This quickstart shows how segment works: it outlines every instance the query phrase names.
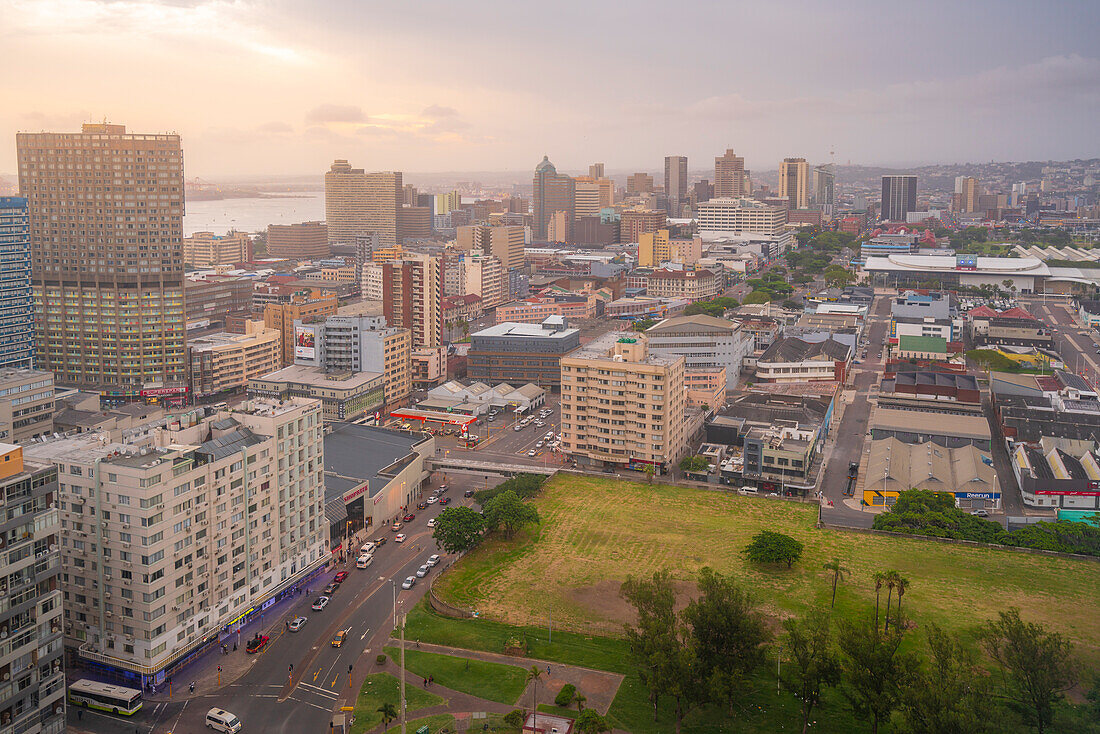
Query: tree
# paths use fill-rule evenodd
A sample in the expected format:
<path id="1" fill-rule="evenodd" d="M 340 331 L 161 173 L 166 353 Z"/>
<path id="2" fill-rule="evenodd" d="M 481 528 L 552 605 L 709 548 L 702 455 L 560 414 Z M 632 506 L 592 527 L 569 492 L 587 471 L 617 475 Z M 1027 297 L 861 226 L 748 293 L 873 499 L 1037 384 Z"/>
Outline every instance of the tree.
<path id="1" fill-rule="evenodd" d="M 577 729 L 582 734 L 599 734 L 612 731 L 605 718 L 598 713 L 595 709 L 584 709 L 580 714 L 575 721 Z"/>
<path id="2" fill-rule="evenodd" d="M 485 519 L 486 527 L 491 530 L 502 529 L 507 537 L 513 537 L 518 530 L 525 525 L 539 522 L 538 510 L 533 505 L 523 502 L 514 491 L 509 490 L 498 495 L 487 502 L 484 506 L 483 512 Z"/>
<path id="3" fill-rule="evenodd" d="M 978 634 L 982 645 L 999 669 L 999 694 L 1041 734 L 1053 720 L 1054 705 L 1063 699 L 1065 691 L 1075 685 L 1075 662 L 1071 656 L 1072 645 L 1062 634 L 1048 631 L 1043 625 L 1021 621 L 1018 608 L 1010 608 L 1007 612 L 999 612 L 999 618 L 985 623 Z"/>
<path id="4" fill-rule="evenodd" d="M 880 596 L 881 590 L 885 582 L 886 576 L 884 572 L 875 572 L 872 577 L 876 594 L 875 615 L 875 625 L 877 630 L 879 620 L 880 602 Z"/>
<path id="5" fill-rule="evenodd" d="M 832 588 L 832 594 L 830 608 L 831 610 L 835 605 L 835 599 L 838 582 L 845 576 L 850 576 L 850 571 L 846 567 L 842 566 L 838 558 L 834 558 L 833 560 L 825 563 L 823 567 L 826 571 L 831 571 L 833 575 Z"/>
<path id="6" fill-rule="evenodd" d="M 586 709 L 584 707 L 588 697 L 579 692 L 575 694 L 573 701 L 577 704 L 578 712 L 582 712 Z"/>
<path id="7" fill-rule="evenodd" d="M 645 464 L 642 470 L 645 475 L 647 479 L 647 483 L 651 484 L 653 480 L 655 473 L 655 467 L 651 464 Z"/>
<path id="8" fill-rule="evenodd" d="M 561 707 L 568 707 L 573 701 L 576 696 L 576 688 L 574 684 L 566 683 L 559 691 L 554 700 L 555 705 Z"/>
<path id="9" fill-rule="evenodd" d="M 786 645 L 792 660 L 787 666 L 785 681 L 789 689 L 795 692 L 801 703 L 803 721 L 802 726 L 803 734 L 808 730 L 812 711 L 820 702 L 822 692 L 825 687 L 838 685 L 840 675 L 840 663 L 832 648 L 832 634 L 829 614 L 819 609 L 814 609 L 801 619 L 787 618 L 783 623 Z"/>
<path id="10" fill-rule="evenodd" d="M 1002 731 L 1008 729 L 996 721 L 996 713 L 992 705 L 987 676 L 976 663 L 974 654 L 961 644 L 957 637 L 950 636 L 933 623 L 925 630 L 929 651 L 927 664 L 914 669 L 914 674 L 902 693 L 900 708 L 904 716 L 901 731 L 911 734 L 934 732 L 938 734 L 964 734 Z"/>
<path id="11" fill-rule="evenodd" d="M 902 619 L 901 612 L 902 597 L 909 587 L 910 581 L 899 574 L 894 579 L 895 587 L 897 594 L 897 600 L 896 617 L 899 622 Z"/>
<path id="12" fill-rule="evenodd" d="M 475 547 L 480 541 L 485 530 L 485 521 L 482 515 L 471 508 L 462 506 L 446 507 L 436 519 L 436 524 L 432 536 L 438 547 L 449 553 L 459 553 L 467 551 Z"/>
<path id="13" fill-rule="evenodd" d="M 765 647 L 771 636 L 753 596 L 736 584 L 733 579 L 716 572 L 707 566 L 700 570 L 698 585 L 701 595 L 686 606 L 682 614 L 683 619 L 690 627 L 701 673 L 715 699 L 726 701 L 731 715 L 738 695 L 743 696 L 751 689 L 753 672 L 763 663 Z"/>
<path id="14" fill-rule="evenodd" d="M 532 712 L 537 712 L 537 684 L 541 677 L 542 672 L 540 667 L 536 665 L 532 665 L 526 672 L 526 682 L 531 684 L 532 692 Z"/>
<path id="15" fill-rule="evenodd" d="M 898 625 L 888 633 L 879 629 L 877 620 L 842 620 L 838 637 L 844 685 L 843 691 L 857 717 L 870 722 L 872 734 L 877 734 L 880 724 L 888 720 L 899 704 L 902 689 L 907 685 L 914 666 L 913 657 L 899 651 L 903 638 L 902 626 Z"/>
<path id="16" fill-rule="evenodd" d="M 668 570 L 655 571 L 650 580 L 628 576 L 620 590 L 620 595 L 634 607 L 637 618 L 636 626 L 624 625 L 631 655 L 638 670 L 640 680 L 647 691 L 656 722 L 659 696 L 665 691 L 665 681 L 672 666 L 672 660 L 679 646 L 674 592 Z"/>
<path id="17" fill-rule="evenodd" d="M 645 319 L 633 322 L 632 327 L 633 331 L 644 332 L 659 322 L 655 319 Z"/>
<path id="18" fill-rule="evenodd" d="M 751 561 L 755 563 L 772 563 L 785 562 L 789 568 L 801 557 L 803 550 L 803 544 L 790 536 L 772 531 L 762 531 L 754 536 L 751 543 L 741 552 Z"/>
<path id="19" fill-rule="evenodd" d="M 753 290 L 744 299 L 743 303 L 748 304 L 761 304 L 770 302 L 773 298 L 771 294 L 760 290 Z"/>
<path id="20" fill-rule="evenodd" d="M 682 471 L 689 472 L 699 472 L 706 471 L 709 465 L 708 458 L 701 456 L 686 456 L 679 462 L 679 467 Z"/>
<path id="21" fill-rule="evenodd" d="M 377 709 L 377 712 L 381 713 L 383 721 L 384 728 L 388 723 L 397 719 L 399 715 L 393 703 L 385 702 Z"/>

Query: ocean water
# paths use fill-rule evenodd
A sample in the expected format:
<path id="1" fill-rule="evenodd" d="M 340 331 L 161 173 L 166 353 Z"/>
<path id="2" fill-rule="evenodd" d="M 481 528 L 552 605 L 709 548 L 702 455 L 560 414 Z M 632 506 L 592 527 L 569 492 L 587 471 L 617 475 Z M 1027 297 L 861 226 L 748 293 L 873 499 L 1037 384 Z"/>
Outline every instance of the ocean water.
<path id="1" fill-rule="evenodd" d="M 209 231 L 220 235 L 232 230 L 254 233 L 264 231 L 269 224 L 287 224 L 308 221 L 323 221 L 325 217 L 323 191 L 313 192 L 301 192 L 293 196 L 287 195 L 268 198 L 237 198 L 218 200 L 187 201 L 184 222 L 184 236 L 189 236 L 195 232 Z"/>

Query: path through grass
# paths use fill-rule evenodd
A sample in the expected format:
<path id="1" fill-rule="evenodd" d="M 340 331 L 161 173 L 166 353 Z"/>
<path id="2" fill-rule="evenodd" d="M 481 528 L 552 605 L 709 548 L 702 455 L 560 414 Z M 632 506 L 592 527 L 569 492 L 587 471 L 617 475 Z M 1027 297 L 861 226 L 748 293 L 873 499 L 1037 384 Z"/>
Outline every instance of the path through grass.
<path id="1" fill-rule="evenodd" d="M 407 689 L 410 684 L 420 686 L 424 677 L 433 676 L 435 683 L 450 689 L 488 700 L 509 705 L 514 705 L 526 686 L 526 671 L 520 667 L 446 655 L 412 650 L 405 650 L 405 666 L 407 671 L 417 677 L 407 681 Z M 383 650 L 395 663 L 400 661 L 400 649 L 395 647 L 387 647 Z"/>

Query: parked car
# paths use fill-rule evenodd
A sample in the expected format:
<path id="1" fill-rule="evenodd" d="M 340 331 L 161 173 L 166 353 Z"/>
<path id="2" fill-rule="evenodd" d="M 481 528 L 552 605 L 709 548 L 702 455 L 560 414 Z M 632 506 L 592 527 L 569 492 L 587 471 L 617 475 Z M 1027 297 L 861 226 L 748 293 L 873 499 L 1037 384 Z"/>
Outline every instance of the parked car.
<path id="1" fill-rule="evenodd" d="M 436 527 L 436 522 L 435 518 L 430 518 L 427 522 L 427 527 L 432 528 Z"/>
<path id="2" fill-rule="evenodd" d="M 434 496 L 432 496 L 427 499 L 427 503 L 430 505 L 435 503 L 438 501 L 438 497 Z"/>
<path id="3" fill-rule="evenodd" d="M 523 430 L 524 426 L 523 424 L 516 424 L 513 429 L 514 431 L 518 432 Z"/>
<path id="4" fill-rule="evenodd" d="M 415 575 L 419 578 L 423 578 L 429 573 L 430 567 L 426 564 L 419 567 Z"/>
<path id="5" fill-rule="evenodd" d="M 399 533 L 395 538 L 395 542 L 398 543 L 403 543 L 406 539 L 406 535 L 403 533 Z"/>
<path id="6" fill-rule="evenodd" d="M 739 494 L 744 495 L 756 495 L 760 493 L 757 488 L 750 486 L 742 486 L 737 490 Z"/>
<path id="7" fill-rule="evenodd" d="M 332 595 L 339 588 L 339 584 L 335 583 L 331 583 L 322 588 L 322 594 L 327 595 Z"/>
<path id="8" fill-rule="evenodd" d="M 391 532 L 397 532 L 401 530 L 403 526 L 401 522 L 395 522 L 391 527 Z"/>
<path id="9" fill-rule="evenodd" d="M 443 497 L 439 499 L 439 504 L 444 506 L 450 503 L 450 498 L 446 497 Z"/>
<path id="10" fill-rule="evenodd" d="M 364 554 L 359 556 L 356 561 L 356 567 L 359 569 L 366 569 L 372 562 L 373 556 L 368 554 Z"/>
<path id="11" fill-rule="evenodd" d="M 426 563 L 429 567 L 433 567 L 437 565 L 441 560 L 441 556 L 437 554 L 432 554 L 429 558 Z"/>
<path id="12" fill-rule="evenodd" d="M 259 635 L 252 638 L 246 643 L 246 653 L 252 654 L 254 653 L 258 653 L 266 647 L 270 640 L 269 636 L 263 635 Z"/>
<path id="13" fill-rule="evenodd" d="M 415 514 L 413 513 L 408 513 L 402 519 L 404 523 L 413 522 L 411 521 L 415 520 Z"/>
<path id="14" fill-rule="evenodd" d="M 312 604 L 311 609 L 315 611 L 322 611 L 328 604 L 331 599 L 327 596 L 321 596 Z"/>
<path id="15" fill-rule="evenodd" d="M 344 571 L 340 571 L 334 576 L 333 582 L 339 584 L 343 582 L 348 576 L 350 572 Z"/>
<path id="16" fill-rule="evenodd" d="M 411 576 L 406 578 L 402 584 L 402 589 L 411 589 L 415 585 L 416 581 L 416 576 Z"/>
<path id="17" fill-rule="evenodd" d="M 418 510 L 422 510 L 427 509 L 428 505 L 427 502 L 420 502 L 416 505 Z"/>
<path id="18" fill-rule="evenodd" d="M 306 617 L 299 616 L 290 621 L 287 629 L 291 632 L 298 632 L 305 625 L 308 620 Z"/>
<path id="19" fill-rule="evenodd" d="M 977 509 L 970 512 L 971 515 L 983 518 L 987 518 L 991 515 L 987 510 L 983 509 Z"/>
<path id="20" fill-rule="evenodd" d="M 536 448 L 542 448 L 544 445 L 544 440 L 540 440 L 536 442 L 535 447 Z"/>
<path id="21" fill-rule="evenodd" d="M 534 457 L 537 455 L 537 451 L 533 449 L 527 452 L 528 457 Z"/>
<path id="22" fill-rule="evenodd" d="M 442 494 L 447 492 L 449 488 L 449 485 L 445 484 L 443 484 L 438 487 L 437 492 Z"/>

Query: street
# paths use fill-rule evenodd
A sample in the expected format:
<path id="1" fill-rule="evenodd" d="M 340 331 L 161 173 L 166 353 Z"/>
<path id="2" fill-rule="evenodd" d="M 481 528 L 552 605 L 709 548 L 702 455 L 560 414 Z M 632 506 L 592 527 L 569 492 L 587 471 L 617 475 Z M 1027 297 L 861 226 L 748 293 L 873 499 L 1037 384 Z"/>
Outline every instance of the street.
<path id="1" fill-rule="evenodd" d="M 242 633 L 242 647 L 226 656 L 215 650 L 174 675 L 173 698 L 167 701 L 167 690 L 146 698 L 144 709 L 130 719 L 69 707 L 69 731 L 113 734 L 153 734 L 203 731 L 206 711 L 220 706 L 240 718 L 247 731 L 265 731 L 271 734 L 293 734 L 328 731 L 333 712 L 343 705 L 352 705 L 364 680 L 392 630 L 395 604 L 398 615 L 409 609 L 425 594 L 433 577 L 454 560 L 436 549 L 427 520 L 445 509 L 437 503 L 416 512 L 416 518 L 401 530 L 408 536 L 404 544 L 397 544 L 388 528 L 372 532 L 371 538 L 386 534 L 387 542 L 375 551 L 373 564 L 364 570 L 356 569 L 353 556 L 346 566 L 337 564 L 312 586 L 310 595 L 303 594 L 266 617 L 266 626 L 250 625 Z M 504 477 L 487 480 L 483 475 L 450 474 L 443 480 L 433 479 L 432 488 L 445 481 L 452 506 L 474 503 L 462 497 L 463 491 L 498 484 Z M 350 573 L 324 610 L 315 613 L 309 607 L 339 569 Z M 439 564 L 410 590 L 402 590 L 399 585 L 434 553 L 444 556 Z M 260 631 L 272 639 L 260 654 L 247 655 L 243 642 Z M 227 670 L 246 671 L 235 680 L 224 679 L 220 688 L 216 680 L 219 663 Z M 299 633 L 288 632 L 285 623 L 299 615 L 309 620 Z M 339 649 L 330 644 L 335 633 L 348 628 L 347 641 Z M 196 694 L 189 695 L 187 685 L 196 680 Z"/>

